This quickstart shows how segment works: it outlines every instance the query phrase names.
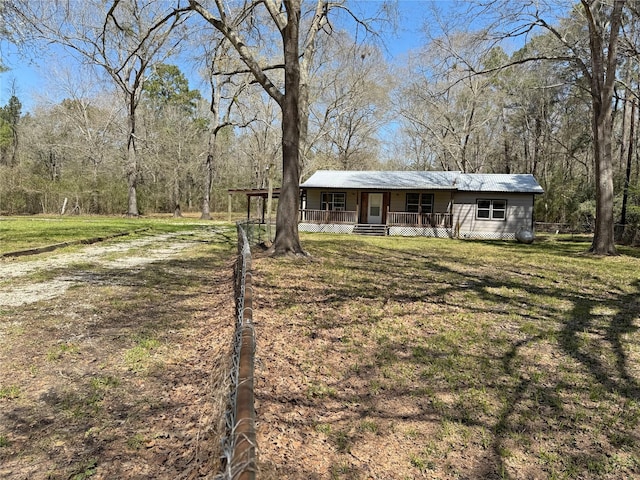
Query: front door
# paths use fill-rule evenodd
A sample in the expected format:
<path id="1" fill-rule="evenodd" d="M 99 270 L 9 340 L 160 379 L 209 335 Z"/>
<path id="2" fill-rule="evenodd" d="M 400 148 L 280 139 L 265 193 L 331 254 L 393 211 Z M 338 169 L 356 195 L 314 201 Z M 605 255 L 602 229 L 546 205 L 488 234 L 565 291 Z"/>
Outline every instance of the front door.
<path id="1" fill-rule="evenodd" d="M 383 197 L 383 193 L 370 193 L 368 196 L 368 224 L 382 224 Z"/>

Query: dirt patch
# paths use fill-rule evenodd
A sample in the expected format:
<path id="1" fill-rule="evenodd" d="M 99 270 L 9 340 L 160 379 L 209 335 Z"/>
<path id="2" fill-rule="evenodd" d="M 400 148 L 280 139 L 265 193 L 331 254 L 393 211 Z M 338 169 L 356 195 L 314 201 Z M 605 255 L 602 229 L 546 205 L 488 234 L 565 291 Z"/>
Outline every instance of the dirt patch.
<path id="1" fill-rule="evenodd" d="M 640 479 L 640 387 L 640 318 L 637 306 L 639 264 L 637 258 L 590 259 L 559 249 L 417 239 L 365 238 L 318 235 L 305 237 L 305 247 L 314 256 L 309 260 L 259 258 L 253 262 L 254 316 L 256 335 L 256 384 L 257 439 L 261 479 L 367 480 L 372 479 L 545 479 L 554 478 L 595 480 Z"/>
<path id="2" fill-rule="evenodd" d="M 213 478 L 219 470 L 221 423 L 226 406 L 228 358 L 234 324 L 232 271 L 230 261 L 235 252 L 213 233 L 151 235 L 132 241 L 120 241 L 80 248 L 74 252 L 49 254 L 27 259 L 3 259 L 0 263 L 0 277 L 7 279 L 0 300 L 0 478 L 14 479 Z"/>

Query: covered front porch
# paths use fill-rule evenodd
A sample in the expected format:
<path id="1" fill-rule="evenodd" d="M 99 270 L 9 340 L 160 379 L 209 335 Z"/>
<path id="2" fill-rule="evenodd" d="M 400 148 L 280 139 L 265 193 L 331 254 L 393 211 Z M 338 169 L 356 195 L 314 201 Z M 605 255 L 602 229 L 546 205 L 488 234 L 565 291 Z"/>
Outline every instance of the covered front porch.
<path id="1" fill-rule="evenodd" d="M 358 190 L 341 192 L 335 191 L 316 192 L 314 191 L 304 192 L 299 220 L 299 227 L 302 231 L 348 233 L 370 233 L 413 236 L 418 235 L 441 236 L 451 236 L 452 220 L 450 195 L 446 192 L 418 192 L 366 191 Z M 383 225 L 384 229 L 371 227 Z"/>

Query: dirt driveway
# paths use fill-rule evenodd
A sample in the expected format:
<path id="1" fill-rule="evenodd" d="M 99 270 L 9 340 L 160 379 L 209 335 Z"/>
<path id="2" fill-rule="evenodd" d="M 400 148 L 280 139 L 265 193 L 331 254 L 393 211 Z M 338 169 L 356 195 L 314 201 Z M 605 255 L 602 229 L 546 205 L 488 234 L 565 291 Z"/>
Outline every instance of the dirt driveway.
<path id="1" fill-rule="evenodd" d="M 0 260 L 0 479 L 213 478 L 219 467 L 220 420 L 224 411 L 227 358 L 233 332 L 232 260 L 234 252 L 227 232 L 210 228 L 187 234 L 148 234 L 129 241 L 125 239 L 28 257 Z"/>

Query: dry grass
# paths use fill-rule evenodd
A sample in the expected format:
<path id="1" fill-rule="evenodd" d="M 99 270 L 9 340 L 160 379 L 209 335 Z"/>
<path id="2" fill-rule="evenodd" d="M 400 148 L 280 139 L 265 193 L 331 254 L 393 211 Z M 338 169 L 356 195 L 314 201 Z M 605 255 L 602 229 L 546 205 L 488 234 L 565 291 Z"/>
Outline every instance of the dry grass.
<path id="1" fill-rule="evenodd" d="M 308 235 L 302 241 L 313 257 L 309 260 L 259 258 L 254 261 L 255 313 L 257 339 L 256 384 L 260 478 L 271 479 L 557 478 L 596 479 L 640 478 L 640 253 L 629 248 L 616 258 L 596 258 L 583 254 L 588 244 L 548 240 L 528 247 L 514 243 Z M 25 305 L 0 307 L 0 477 L 12 479 L 181 478 L 213 477 L 217 469 L 221 416 L 226 398 L 223 380 L 233 327 L 231 266 L 235 237 L 232 229 L 209 243 L 196 238 L 188 251 L 133 268 L 117 263 L 119 253 L 110 252 L 106 264 L 78 253 L 78 260 L 43 271 L 29 271 L 17 283 L 60 281 L 70 286 L 61 296 Z M 133 257 L 150 256 L 149 246 L 126 253 Z M 14 289 L 14 279 L 3 284 Z"/>
<path id="2" fill-rule="evenodd" d="M 181 242 L 192 242 L 181 251 L 140 264 L 140 257 L 150 258 L 166 247 L 166 241 L 146 244 L 144 251 L 133 250 L 111 251 L 107 264 L 88 254 L 93 246 L 64 253 L 92 261 L 64 263 L 53 272 L 55 279 L 32 272 L 19 279 L 19 283 L 58 281 L 66 284 L 65 290 L 47 300 L 0 308 L 0 479 L 17 479 L 212 478 L 219 469 L 221 425 L 227 398 L 228 357 L 234 328 L 231 260 L 236 250 L 222 237 L 203 232 L 198 236 L 185 237 Z M 21 267 L 33 261 L 46 270 L 46 256 L 19 260 Z"/>
<path id="3" fill-rule="evenodd" d="M 589 244 L 548 240 L 531 246 L 508 243 L 463 242 L 432 239 L 363 238 L 349 236 L 309 235 L 302 241 L 313 257 L 309 262 L 287 259 L 254 260 L 256 297 L 258 435 L 262 478 L 315 479 L 511 478 L 596 479 L 640 478 L 640 252 L 628 249 L 615 258 L 596 258 L 583 254 Z"/>

